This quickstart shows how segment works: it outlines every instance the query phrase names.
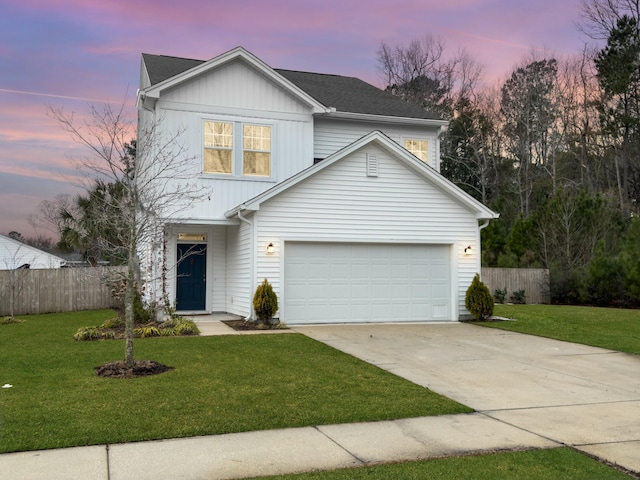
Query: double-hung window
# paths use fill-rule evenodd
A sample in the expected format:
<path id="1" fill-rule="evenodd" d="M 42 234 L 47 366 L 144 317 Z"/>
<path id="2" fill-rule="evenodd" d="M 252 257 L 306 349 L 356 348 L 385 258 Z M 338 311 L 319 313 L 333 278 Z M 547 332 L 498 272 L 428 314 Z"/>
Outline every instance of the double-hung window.
<path id="1" fill-rule="evenodd" d="M 204 173 L 238 176 L 271 177 L 271 148 L 272 126 L 240 122 L 212 121 L 204 121 Z"/>
<path id="2" fill-rule="evenodd" d="M 428 140 L 414 139 L 405 139 L 404 144 L 405 148 L 415 156 L 421 160 L 425 163 L 429 163 L 428 150 Z"/>
<path id="3" fill-rule="evenodd" d="M 204 171 L 208 173 L 229 174 L 233 174 L 233 123 L 228 122 L 206 121 L 204 124 Z"/>
<path id="4" fill-rule="evenodd" d="M 244 124 L 243 127 L 243 174 L 254 176 L 270 176 L 271 140 L 271 126 Z"/>

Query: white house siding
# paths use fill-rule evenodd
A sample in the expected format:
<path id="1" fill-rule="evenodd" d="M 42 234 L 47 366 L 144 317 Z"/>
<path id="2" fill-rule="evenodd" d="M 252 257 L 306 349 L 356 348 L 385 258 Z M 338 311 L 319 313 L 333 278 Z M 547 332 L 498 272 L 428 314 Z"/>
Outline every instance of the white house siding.
<path id="1" fill-rule="evenodd" d="M 380 130 L 403 147 L 405 138 L 418 139 L 428 139 L 429 165 L 439 171 L 439 154 L 438 129 L 434 127 L 426 127 L 386 124 L 379 124 L 322 118 L 317 118 L 314 127 L 314 158 L 325 158 L 355 141 L 374 130 Z"/>
<path id="2" fill-rule="evenodd" d="M 280 274 L 287 241 L 337 241 L 341 242 L 451 245 L 452 296 L 454 300 L 452 320 L 457 320 L 464 313 L 464 293 L 479 266 L 477 255 L 463 256 L 464 247 L 471 243 L 479 251 L 477 243 L 478 227 L 474 215 L 447 195 L 377 147 L 369 145 L 266 202 L 257 213 L 257 265 L 256 280 L 268 277 L 278 295 L 282 296 Z M 379 165 L 379 177 L 366 177 L 366 153 L 377 154 Z M 274 255 L 266 255 L 266 245 L 271 242 L 277 247 Z"/>
<path id="3" fill-rule="evenodd" d="M 238 226 L 231 226 L 227 227 L 227 271 L 226 312 L 244 316 L 248 316 L 251 310 L 250 303 L 252 298 L 252 292 L 249 291 L 252 266 L 252 258 L 251 254 L 252 242 L 252 232 L 250 227 L 244 221 Z"/>
<path id="4" fill-rule="evenodd" d="M 305 115 L 309 113 L 309 107 L 294 98 L 290 94 L 253 68 L 241 61 L 235 61 L 195 78 L 184 84 L 179 85 L 162 95 L 164 101 L 191 105 L 191 110 L 199 111 L 204 106 L 226 107 L 236 112 L 245 109 L 249 111 L 259 110 L 267 112 L 294 113 Z"/>
<path id="5" fill-rule="evenodd" d="M 242 115 L 233 115 L 216 110 L 185 103 L 171 103 L 161 100 L 159 106 L 165 132 L 183 132 L 179 140 L 180 144 L 186 146 L 181 158 L 192 158 L 192 169 L 189 173 L 193 179 L 189 181 L 201 187 L 208 193 L 188 208 L 179 213 L 180 218 L 201 219 L 224 219 L 224 212 L 313 164 L 313 124 L 311 115 L 289 114 L 274 115 L 270 112 L 261 110 L 247 111 Z M 272 126 L 271 178 L 247 177 L 203 174 L 203 121 L 212 119 L 231 121 L 265 123 Z M 271 88 L 273 92 L 278 92 L 276 88 Z"/>

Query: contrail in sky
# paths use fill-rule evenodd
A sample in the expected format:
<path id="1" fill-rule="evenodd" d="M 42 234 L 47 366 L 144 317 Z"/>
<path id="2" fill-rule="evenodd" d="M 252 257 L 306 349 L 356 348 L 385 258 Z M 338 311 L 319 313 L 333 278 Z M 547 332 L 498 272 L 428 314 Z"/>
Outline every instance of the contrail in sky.
<path id="1" fill-rule="evenodd" d="M 50 94 L 38 92 L 33 92 L 16 90 L 0 88 L 0 92 L 11 93 L 25 95 L 40 96 L 56 98 L 75 100 L 90 101 L 105 103 L 111 103 L 110 101 L 101 99 L 96 99 L 80 97 L 68 96 L 62 95 Z"/>

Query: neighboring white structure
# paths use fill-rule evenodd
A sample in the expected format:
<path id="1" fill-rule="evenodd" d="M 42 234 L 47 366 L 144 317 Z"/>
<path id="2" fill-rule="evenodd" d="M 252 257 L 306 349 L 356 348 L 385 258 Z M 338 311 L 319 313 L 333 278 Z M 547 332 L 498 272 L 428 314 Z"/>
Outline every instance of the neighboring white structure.
<path id="1" fill-rule="evenodd" d="M 0 235 L 0 270 L 13 270 L 18 268 L 45 269 L 60 268 L 66 263 L 64 259 L 23 243 L 4 235 Z"/>
<path id="2" fill-rule="evenodd" d="M 475 273 L 480 271 L 480 229 L 497 215 L 439 174 L 439 135 L 446 122 L 356 78 L 273 69 L 240 47 L 210 60 L 202 61 L 143 54 L 138 102 L 140 123 L 160 121 L 168 134 L 185 128 L 188 156 L 195 158 L 192 177 L 212 194 L 178 218 L 172 218 L 166 236 L 170 299 L 176 299 L 178 310 L 185 312 L 226 312 L 252 317 L 251 299 L 256 288 L 265 277 L 274 287 L 280 302 L 279 318 L 289 324 L 343 322 L 458 320 L 468 314 L 464 308 L 464 295 Z M 185 261 L 176 262 L 186 250 L 192 252 Z"/>

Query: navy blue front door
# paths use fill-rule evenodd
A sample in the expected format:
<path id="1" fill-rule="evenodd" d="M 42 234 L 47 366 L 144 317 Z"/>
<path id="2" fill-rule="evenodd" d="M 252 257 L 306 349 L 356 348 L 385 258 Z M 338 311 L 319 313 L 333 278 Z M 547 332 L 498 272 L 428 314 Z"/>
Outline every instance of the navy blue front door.
<path id="1" fill-rule="evenodd" d="M 177 277 L 176 308 L 180 311 L 200 311 L 205 310 L 206 300 L 206 244 L 177 244 Z"/>

